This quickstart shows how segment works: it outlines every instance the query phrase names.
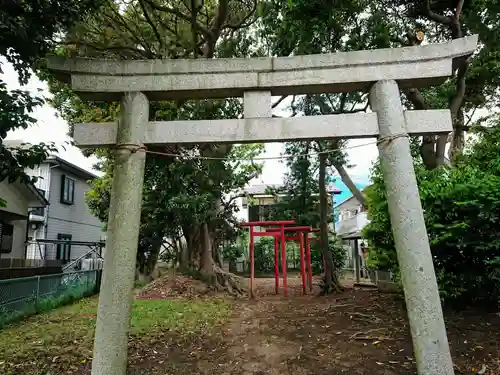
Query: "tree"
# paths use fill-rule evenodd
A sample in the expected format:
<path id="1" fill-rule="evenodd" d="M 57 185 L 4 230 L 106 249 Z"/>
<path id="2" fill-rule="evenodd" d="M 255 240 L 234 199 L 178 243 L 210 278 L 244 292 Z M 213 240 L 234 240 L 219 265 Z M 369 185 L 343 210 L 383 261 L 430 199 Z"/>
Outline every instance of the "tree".
<path id="1" fill-rule="evenodd" d="M 500 117 L 490 121 L 490 126 L 471 128 L 477 137 L 457 160 L 452 168 L 439 168 L 430 171 L 417 159 L 415 166 L 426 223 L 442 298 L 453 303 L 469 304 L 481 302 L 496 306 L 500 298 L 500 259 L 498 255 L 500 240 L 497 229 L 499 220 L 500 204 L 499 180 L 500 172 Z M 373 172 L 373 184 L 367 194 L 370 223 L 364 230 L 364 234 L 369 240 L 369 257 L 376 268 L 398 270 L 393 239 L 391 234 L 387 203 L 378 165 Z"/>
<path id="2" fill-rule="evenodd" d="M 281 56 L 326 53 L 364 49 L 369 46 L 361 28 L 354 28 L 350 26 L 357 23 L 358 15 L 366 9 L 366 4 L 362 1 L 342 1 L 336 6 L 315 1 L 304 1 L 300 0 L 288 1 L 263 2 L 260 35 L 270 54 Z M 300 98 L 296 106 L 295 96 L 292 102 L 292 117 L 300 110 L 307 115 L 319 115 L 349 113 L 367 110 L 366 97 L 358 93 L 345 93 L 337 95 L 310 95 Z M 346 143 L 341 140 L 336 140 L 331 142 L 323 142 L 323 148 L 338 149 L 336 153 L 329 153 L 329 164 L 334 166 L 343 181 L 360 203 L 364 205 L 364 197 L 349 176 L 345 168 L 347 162 L 346 155 L 340 151 Z M 277 105 L 285 98 L 281 98 Z"/>
<path id="3" fill-rule="evenodd" d="M 500 67 L 498 63 L 499 39 L 492 30 L 500 25 L 499 6 L 495 1 L 434 0 L 393 1 L 373 1 L 370 10 L 373 14 L 380 14 L 377 29 L 385 36 L 384 47 L 412 46 L 419 45 L 423 39 L 431 43 L 440 43 L 475 33 L 479 34 L 480 46 L 478 52 L 455 67 L 454 76 L 442 86 L 423 89 L 412 89 L 405 91 L 406 103 L 407 107 L 417 109 L 440 108 L 449 108 L 452 116 L 454 130 L 451 136 L 427 136 L 422 138 L 420 152 L 426 169 L 432 169 L 444 164 L 453 163 L 456 156 L 464 150 L 464 132 L 468 130 L 478 109 L 489 108 L 498 104 L 499 71 Z M 449 154 L 445 155 L 445 148 L 450 143 Z"/>
<path id="4" fill-rule="evenodd" d="M 23 85 L 27 83 L 40 58 L 53 49 L 55 45 L 54 40 L 58 33 L 64 32 L 76 22 L 99 7 L 100 1 L 86 0 L 52 1 L 44 1 L 4 1 L 0 9 L 0 55 L 12 64 L 19 77 L 19 82 Z M 53 144 L 46 144 L 42 143 L 32 146 L 25 144 L 15 147 L 6 147 L 3 142 L 9 131 L 19 128 L 25 129 L 37 122 L 31 114 L 36 107 L 40 106 L 45 102 L 39 96 L 32 97 L 28 91 L 22 90 L 9 90 L 5 82 L 0 79 L 0 181 L 7 179 L 10 183 L 19 179 L 25 182 L 34 180 L 24 173 L 25 168 L 33 168 L 46 158 L 51 151 L 55 151 Z M 5 201 L 0 199 L 0 204 L 5 205 Z"/>
<path id="5" fill-rule="evenodd" d="M 150 274 L 165 240 L 173 239 L 180 244 L 177 258 L 183 267 L 196 270 L 216 287 L 223 286 L 233 293 L 241 289 L 230 275 L 222 271 L 218 249 L 223 237 L 232 237 L 235 231 L 234 202 L 238 194 L 226 198 L 230 192 L 240 189 L 261 171 L 261 165 L 239 159 L 250 159 L 261 153 L 262 145 L 214 145 L 184 147 L 176 146 L 149 148 L 157 154 L 147 154 L 143 205 L 138 256 L 139 271 L 146 275 Z M 67 35 L 57 53 L 61 55 L 131 59 L 136 58 L 210 58 L 214 56 L 245 56 L 259 52 L 252 48 L 252 35 L 244 35 L 243 28 L 253 21 L 256 3 L 221 0 L 187 7 L 180 2 L 159 2 L 150 0 L 127 3 L 113 2 L 106 3 L 99 12 L 80 23 Z M 243 109 L 238 99 L 166 102 L 151 102 L 151 120 L 204 119 L 237 118 Z M 114 120 L 119 112 L 119 106 L 115 103 L 82 102 L 67 86 L 56 82 L 48 75 L 54 95 L 53 104 L 70 123 Z M 92 150 L 103 159 L 99 166 L 107 174 L 95 182 L 94 189 L 87 197 L 89 205 L 100 218 L 107 219 L 113 154 L 108 150 Z M 181 244 L 184 237 L 186 246 Z"/>

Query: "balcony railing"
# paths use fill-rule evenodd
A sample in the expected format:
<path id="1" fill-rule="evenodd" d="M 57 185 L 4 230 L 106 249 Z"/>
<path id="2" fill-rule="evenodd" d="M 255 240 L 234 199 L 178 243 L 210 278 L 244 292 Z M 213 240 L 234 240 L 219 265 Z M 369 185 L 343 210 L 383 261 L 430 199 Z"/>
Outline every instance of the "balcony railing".
<path id="1" fill-rule="evenodd" d="M 338 221 L 335 224 L 336 233 L 340 235 L 350 233 L 354 233 L 362 230 L 369 222 L 367 216 L 367 212 L 361 212 L 356 215 L 350 218 Z"/>

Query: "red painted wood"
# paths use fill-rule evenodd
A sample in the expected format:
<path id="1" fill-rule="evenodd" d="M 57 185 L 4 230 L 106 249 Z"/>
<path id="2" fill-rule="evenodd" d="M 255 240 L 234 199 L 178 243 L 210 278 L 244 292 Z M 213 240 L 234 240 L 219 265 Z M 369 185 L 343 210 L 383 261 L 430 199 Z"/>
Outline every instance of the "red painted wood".
<path id="1" fill-rule="evenodd" d="M 250 257 L 250 298 L 254 298 L 253 286 L 254 282 L 254 271 L 255 273 L 254 266 L 254 235 L 253 231 L 254 229 L 252 225 L 249 229 L 250 235 L 249 245 Z"/>
<path id="2" fill-rule="evenodd" d="M 297 226 L 293 227 L 286 227 L 284 228 L 285 232 L 308 232 L 312 229 L 311 228 L 310 226 Z M 282 229 L 280 228 L 265 228 L 266 232 L 278 232 Z"/>
<path id="3" fill-rule="evenodd" d="M 278 236 L 274 236 L 274 255 L 275 263 L 274 267 L 275 275 L 275 294 L 278 295 L 279 293 L 279 247 Z"/>
<path id="4" fill-rule="evenodd" d="M 253 235 L 255 237 L 264 237 L 268 236 L 269 237 L 279 237 L 280 235 L 280 233 L 278 232 L 255 232 L 254 230 Z"/>
<path id="5" fill-rule="evenodd" d="M 240 227 L 247 227 L 258 226 L 262 227 L 271 226 L 292 225 L 296 222 L 292 220 L 284 220 L 282 221 L 264 221 L 244 222 L 239 224 Z"/>
<path id="6" fill-rule="evenodd" d="M 281 245 L 282 265 L 283 283 L 284 295 L 286 298 L 287 294 L 287 269 L 286 248 L 286 241 L 284 240 L 285 236 L 284 226 L 281 227 L 280 235 L 283 240 L 281 241 Z"/>
<path id="7" fill-rule="evenodd" d="M 309 234 L 305 232 L 305 244 L 307 261 L 308 281 L 309 285 L 309 289 L 312 293 L 313 288 L 312 281 L 312 275 L 311 256 L 311 251 L 309 238 Z"/>
<path id="8" fill-rule="evenodd" d="M 306 282 L 305 263 L 305 262 L 303 238 L 302 232 L 299 236 L 300 259 L 301 274 L 303 294 L 307 294 L 306 289 Z"/>

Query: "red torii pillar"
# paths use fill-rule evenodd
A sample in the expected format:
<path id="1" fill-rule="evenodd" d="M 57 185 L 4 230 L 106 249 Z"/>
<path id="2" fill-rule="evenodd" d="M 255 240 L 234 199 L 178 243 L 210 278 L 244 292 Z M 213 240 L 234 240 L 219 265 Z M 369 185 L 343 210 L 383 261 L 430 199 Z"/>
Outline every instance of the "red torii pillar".
<path id="1" fill-rule="evenodd" d="M 271 236 L 275 238 L 275 274 L 277 267 L 277 255 L 276 236 L 278 235 L 282 238 L 285 238 L 285 225 L 291 225 L 295 224 L 295 221 L 287 220 L 281 221 L 260 221 L 240 223 L 240 227 L 248 227 L 250 236 L 249 247 L 250 269 L 250 297 L 254 298 L 253 286 L 255 277 L 254 260 L 254 237 L 259 236 Z M 287 296 L 286 266 L 286 241 L 282 240 L 281 244 L 283 275 L 283 281 L 284 295 Z M 255 232 L 254 228 L 255 226 L 262 227 L 275 226 L 279 226 L 277 235 L 271 232 Z"/>
<path id="2" fill-rule="evenodd" d="M 308 282 L 311 293 L 313 289 L 312 274 L 311 250 L 310 243 L 312 241 L 316 241 L 320 238 L 314 237 L 309 237 L 309 233 L 317 233 L 321 231 L 320 229 L 316 228 L 310 228 L 310 230 L 306 232 L 305 233 L 305 248 L 306 252 L 308 269 L 307 268 L 308 278 Z M 325 266 L 325 261 L 323 256 L 322 255 L 324 271 L 326 269 Z"/>
<path id="3" fill-rule="evenodd" d="M 299 233 L 295 236 L 284 236 L 280 234 L 282 244 L 288 240 L 298 241 L 300 250 L 301 270 L 302 283 L 303 289 L 303 293 L 306 294 L 306 290 L 307 286 L 305 266 L 304 237 L 304 233 L 308 238 L 308 234 L 311 230 L 311 226 L 297 226 L 293 227 L 285 227 L 283 232 L 292 232 Z M 311 275 L 309 279 L 311 285 L 310 289 L 312 290 L 312 278 L 311 265 L 310 249 L 306 244 L 306 252 L 308 253 L 307 260 L 308 273 Z M 283 228 L 269 228 L 265 231 L 273 233 L 281 232 Z M 283 269 L 284 279 L 286 279 L 286 267 L 282 267 Z M 277 243 L 278 237 L 275 237 L 275 248 L 277 247 Z M 275 270 L 276 278 L 278 278 L 277 270 Z"/>

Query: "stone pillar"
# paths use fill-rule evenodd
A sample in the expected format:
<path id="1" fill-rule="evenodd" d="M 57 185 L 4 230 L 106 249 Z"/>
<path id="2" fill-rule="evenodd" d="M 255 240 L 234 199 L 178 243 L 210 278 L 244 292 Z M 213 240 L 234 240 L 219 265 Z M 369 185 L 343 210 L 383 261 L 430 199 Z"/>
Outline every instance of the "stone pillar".
<path id="1" fill-rule="evenodd" d="M 142 149 L 146 126 L 148 121 L 149 103 L 145 95 L 139 92 L 125 93 L 121 101 L 120 118 L 118 126 L 112 187 L 103 275 L 99 301 L 92 367 L 92 375 L 126 375 L 128 337 L 132 302 L 132 291 L 134 283 L 142 197 L 146 153 Z"/>
<path id="2" fill-rule="evenodd" d="M 433 263 L 411 155 L 404 114 L 397 82 L 391 81 L 378 81 L 370 91 L 370 102 L 372 110 L 377 112 L 380 136 L 378 145 L 387 194 L 391 223 L 404 290 L 416 361 L 419 375 L 454 375 L 453 365 L 450 353 Z"/>

